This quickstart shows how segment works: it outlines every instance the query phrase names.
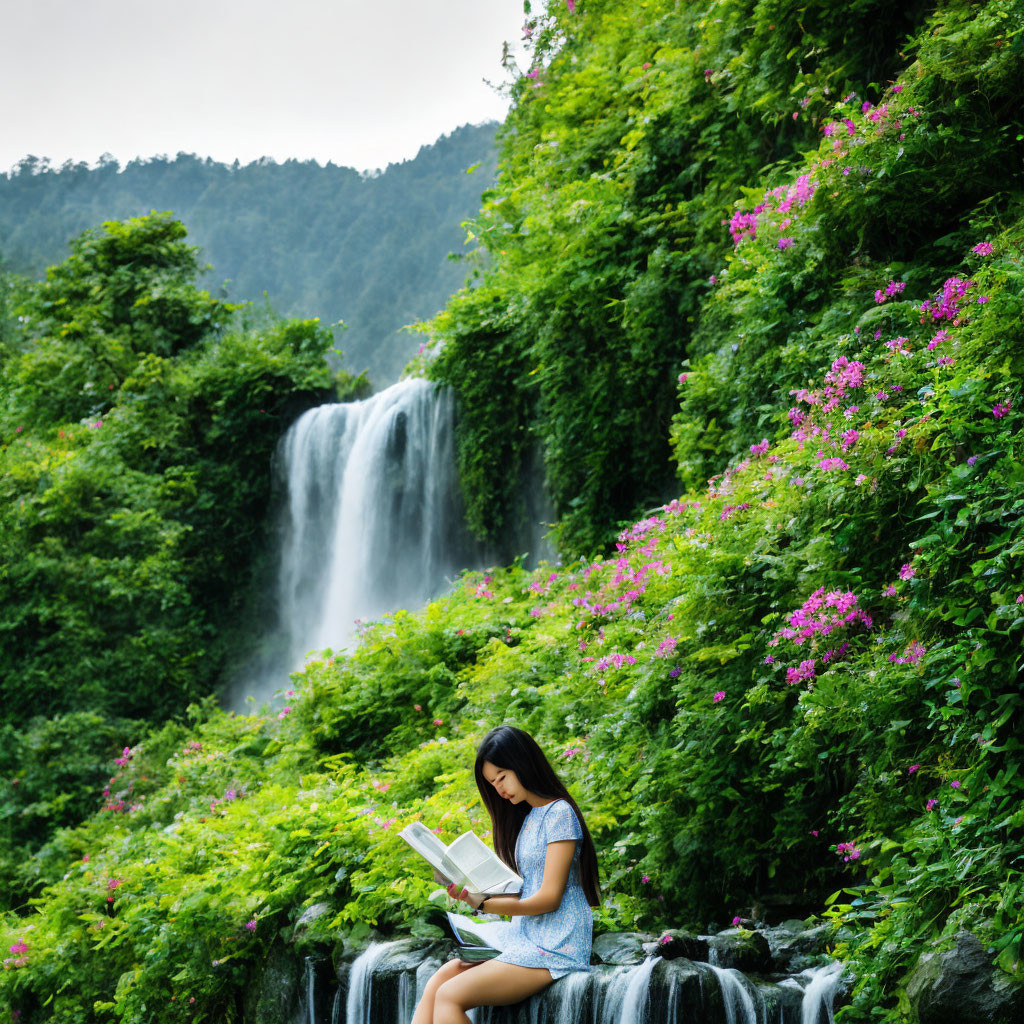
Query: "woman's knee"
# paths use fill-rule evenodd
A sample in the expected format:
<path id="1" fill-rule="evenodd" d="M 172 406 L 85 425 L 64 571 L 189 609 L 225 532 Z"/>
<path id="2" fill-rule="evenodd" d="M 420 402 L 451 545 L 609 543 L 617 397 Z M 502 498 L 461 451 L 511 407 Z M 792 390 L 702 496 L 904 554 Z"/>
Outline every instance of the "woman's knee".
<path id="1" fill-rule="evenodd" d="M 439 986 L 435 993 L 435 1006 L 440 1005 L 451 1005 L 463 1009 L 469 1008 L 461 1006 L 458 994 L 459 988 L 449 983 L 460 972 L 456 972 L 456 975 L 446 978 Z"/>
<path id="2" fill-rule="evenodd" d="M 437 969 L 427 982 L 427 987 L 436 990 L 448 980 L 457 976 L 461 973 L 465 965 L 461 960 L 455 959 L 447 962 Z"/>

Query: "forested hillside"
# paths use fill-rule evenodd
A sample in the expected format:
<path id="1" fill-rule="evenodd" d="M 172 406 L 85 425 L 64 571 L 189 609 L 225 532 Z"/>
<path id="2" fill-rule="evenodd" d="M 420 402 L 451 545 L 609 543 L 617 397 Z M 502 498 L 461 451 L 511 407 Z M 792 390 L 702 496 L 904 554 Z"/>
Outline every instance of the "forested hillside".
<path id="1" fill-rule="evenodd" d="M 133 161 L 122 168 L 109 157 L 94 168 L 75 163 L 56 168 L 28 156 L 7 175 L 0 175 L 0 255 L 9 271 L 36 277 L 49 265 L 64 259 L 70 238 L 104 221 L 146 214 L 152 210 L 171 212 L 187 226 L 191 241 L 201 247 L 201 261 L 213 265 L 200 284 L 217 294 L 226 280 L 225 298 L 263 303 L 264 292 L 278 315 L 320 318 L 324 326 L 343 320 L 350 328 L 335 337 L 349 367 L 368 370 L 375 388 L 394 382 L 420 341 L 399 328 L 434 314 L 466 279 L 467 266 L 447 256 L 469 252 L 461 223 L 478 209 L 480 193 L 492 182 L 495 164 L 494 125 L 462 127 L 419 151 L 417 156 L 371 176 L 346 167 L 289 160 L 280 164 L 268 159 L 234 167 L 186 154 Z"/>
<path id="2" fill-rule="evenodd" d="M 428 876 L 395 833 L 421 819 L 447 840 L 487 825 L 471 769 L 483 733 L 503 721 L 529 729 L 559 766 L 596 840 L 603 895 L 595 931 L 705 929 L 798 917 L 824 926 L 847 980 L 839 1022 L 1015 1021 L 1024 1006 L 1024 787 L 1020 675 L 1024 626 L 1024 363 L 1023 4 L 1016 0 L 784 5 L 773 0 L 715 0 L 701 7 L 668 0 L 526 3 L 533 56 L 501 134 L 500 172 L 472 228 L 487 253 L 477 285 L 452 297 L 415 366 L 457 393 L 462 487 L 478 534 L 499 537 L 515 503 L 518 462 L 540 451 L 559 516 L 560 561 L 527 572 L 520 564 L 462 576 L 441 600 L 364 623 L 357 651 L 326 654 L 281 684 L 283 707 L 242 717 L 197 700 L 184 715 L 123 736 L 115 699 L 98 718 L 37 720 L 24 741 L 9 733 L 0 800 L 6 831 L 0 1000 L 20 1021 L 245 1020 L 246 994 L 302 941 L 342 961 L 371 936 L 437 935 Z M 41 342 L 4 363 L 4 457 L 20 468 L 3 498 L 13 537 L 32 535 L 42 553 L 133 517 L 81 511 L 67 530 L 56 459 L 69 426 L 29 369 L 51 349 Z M 921 1009 L 939 960 L 969 933 L 981 953 L 939 1012 Z M 170 515 L 159 505 L 119 564 L 145 580 Z M 138 433 L 139 388 L 128 388 L 119 418 L 125 451 L 160 451 L 161 430 Z M 192 435 L 175 394 L 147 386 L 148 408 Z M 83 312 L 53 332 L 70 367 Z M 91 411 L 72 428 L 102 438 Z M 180 472 L 168 462 L 162 480 L 173 497 Z M 8 345 L 19 352 L 17 319 L 7 315 Z M 113 631 L 108 643 L 133 650 L 134 636 Z M 317 903 L 328 909 L 296 928 L 303 911 Z M 98 293 L 119 294 L 116 274 Z"/>

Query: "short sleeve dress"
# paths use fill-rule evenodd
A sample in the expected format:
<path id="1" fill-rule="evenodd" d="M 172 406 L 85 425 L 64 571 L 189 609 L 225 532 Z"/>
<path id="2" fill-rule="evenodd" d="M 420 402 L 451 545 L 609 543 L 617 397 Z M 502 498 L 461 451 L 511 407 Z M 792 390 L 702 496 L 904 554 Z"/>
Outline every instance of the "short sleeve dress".
<path id="1" fill-rule="evenodd" d="M 554 911 L 540 915 L 514 915 L 508 927 L 505 949 L 495 960 L 524 966 L 547 968 L 554 980 L 574 971 L 591 971 L 593 916 L 580 882 L 580 852 L 582 844 L 582 828 L 571 805 L 562 798 L 550 803 L 532 808 L 525 819 L 516 843 L 516 858 L 524 881 L 522 898 L 534 895 L 541 887 L 548 843 L 573 838 L 576 844 L 568 880 L 560 906 Z"/>

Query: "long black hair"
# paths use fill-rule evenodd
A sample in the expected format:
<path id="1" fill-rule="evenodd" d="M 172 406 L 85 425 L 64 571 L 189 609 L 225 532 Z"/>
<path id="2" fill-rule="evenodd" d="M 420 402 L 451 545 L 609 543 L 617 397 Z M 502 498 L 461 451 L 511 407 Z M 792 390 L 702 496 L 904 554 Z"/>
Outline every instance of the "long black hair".
<path id="1" fill-rule="evenodd" d="M 526 731 L 503 724 L 489 731 L 478 746 L 475 764 L 475 777 L 482 799 L 491 819 L 494 848 L 499 857 L 508 865 L 518 871 L 515 855 L 516 842 L 530 806 L 524 801 L 514 805 L 500 798 L 483 774 L 483 764 L 488 761 L 497 768 L 514 771 L 522 787 L 536 795 L 547 799 L 564 799 L 571 805 L 579 821 L 583 834 L 579 865 L 581 886 L 590 906 L 595 907 L 600 904 L 599 877 L 595 847 L 579 807 L 553 769 L 536 741 Z"/>

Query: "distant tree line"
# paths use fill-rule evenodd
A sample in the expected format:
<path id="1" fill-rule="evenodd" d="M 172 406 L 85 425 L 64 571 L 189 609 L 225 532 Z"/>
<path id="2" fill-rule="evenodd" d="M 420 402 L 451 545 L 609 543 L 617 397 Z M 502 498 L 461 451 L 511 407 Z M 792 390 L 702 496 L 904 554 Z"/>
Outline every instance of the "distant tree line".
<path id="1" fill-rule="evenodd" d="M 420 150 L 414 159 L 390 165 L 381 173 L 362 173 L 350 168 L 292 159 L 280 164 L 266 157 L 247 165 L 229 165 L 187 154 L 132 161 L 122 168 L 114 158 L 103 156 L 96 167 L 70 162 L 54 168 L 47 160 L 28 155 L 0 180 L 0 259 L 7 271 L 36 278 L 67 255 L 69 239 L 102 222 L 142 215 L 152 210 L 171 211 L 188 227 L 190 240 L 201 247 L 203 260 L 213 265 L 201 283 L 232 300 L 267 301 L 281 316 L 319 317 L 325 326 L 343 320 L 349 328 L 337 336 L 349 368 L 367 370 L 375 387 L 394 381 L 420 342 L 400 328 L 434 314 L 464 282 L 467 269 L 448 255 L 467 251 L 461 222 L 476 214 L 482 191 L 492 183 L 495 169 L 494 124 L 461 127 Z"/>

